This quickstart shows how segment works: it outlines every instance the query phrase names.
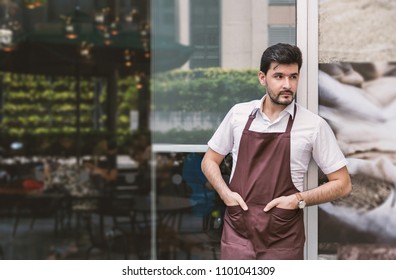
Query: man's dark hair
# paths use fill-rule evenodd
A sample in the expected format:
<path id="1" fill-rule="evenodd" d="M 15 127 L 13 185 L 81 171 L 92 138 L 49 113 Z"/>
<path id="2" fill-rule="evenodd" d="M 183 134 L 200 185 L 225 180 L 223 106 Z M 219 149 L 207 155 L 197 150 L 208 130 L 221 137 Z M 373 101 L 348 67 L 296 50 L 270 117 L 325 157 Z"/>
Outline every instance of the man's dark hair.
<path id="1" fill-rule="evenodd" d="M 300 50 L 297 46 L 293 46 L 289 44 L 282 43 L 278 43 L 267 48 L 263 53 L 261 59 L 260 67 L 260 71 L 266 74 L 269 69 L 271 63 L 276 62 L 280 64 L 298 64 L 298 70 L 300 70 L 302 63 L 302 54 Z"/>

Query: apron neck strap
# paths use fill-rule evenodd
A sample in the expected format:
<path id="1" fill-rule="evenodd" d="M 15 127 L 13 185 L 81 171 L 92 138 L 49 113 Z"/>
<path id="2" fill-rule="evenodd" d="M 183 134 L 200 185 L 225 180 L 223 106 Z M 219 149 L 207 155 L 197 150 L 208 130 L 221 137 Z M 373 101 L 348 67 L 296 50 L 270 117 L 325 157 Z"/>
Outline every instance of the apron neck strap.
<path id="1" fill-rule="evenodd" d="M 249 118 L 245 125 L 245 129 L 244 127 L 245 130 L 249 130 L 250 127 L 252 122 L 256 117 L 257 111 L 258 113 L 259 108 L 254 108 L 256 109 L 252 109 L 254 110 L 250 113 Z"/>

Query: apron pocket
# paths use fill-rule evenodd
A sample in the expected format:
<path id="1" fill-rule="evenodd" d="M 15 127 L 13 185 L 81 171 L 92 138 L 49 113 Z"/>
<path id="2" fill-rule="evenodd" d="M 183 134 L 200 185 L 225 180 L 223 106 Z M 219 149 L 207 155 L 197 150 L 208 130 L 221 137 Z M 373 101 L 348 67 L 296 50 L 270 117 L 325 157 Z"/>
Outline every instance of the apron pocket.
<path id="1" fill-rule="evenodd" d="M 270 212 L 272 216 L 274 216 L 281 221 L 287 222 L 293 219 L 300 211 L 299 209 L 286 209 L 274 207 Z"/>
<path id="2" fill-rule="evenodd" d="M 305 241 L 305 236 L 303 218 L 303 211 L 296 209 L 289 209 L 273 208 L 270 212 L 269 235 L 268 242 L 268 246 L 275 248 L 294 248 L 303 246 Z"/>
<path id="3" fill-rule="evenodd" d="M 229 220 L 230 227 L 243 237 L 245 238 L 247 237 L 245 220 L 244 219 L 244 210 L 238 205 L 234 205 L 236 206 L 227 206 L 226 212 L 227 212 Z"/>

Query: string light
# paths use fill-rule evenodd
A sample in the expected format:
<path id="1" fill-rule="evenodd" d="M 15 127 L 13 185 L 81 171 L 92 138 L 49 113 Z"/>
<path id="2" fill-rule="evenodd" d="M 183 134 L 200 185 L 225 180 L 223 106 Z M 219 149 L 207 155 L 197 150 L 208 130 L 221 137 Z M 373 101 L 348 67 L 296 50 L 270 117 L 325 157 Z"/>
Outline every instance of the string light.
<path id="1" fill-rule="evenodd" d="M 123 28 L 126 30 L 139 30 L 139 38 L 141 43 L 142 53 L 142 57 L 146 59 L 150 58 L 150 28 L 149 23 L 140 21 L 138 8 L 133 7 L 126 13 L 122 11 L 119 15 L 115 15 L 109 6 L 103 7 L 91 15 L 91 19 L 80 11 L 80 6 L 75 6 L 75 12 L 69 15 L 61 15 L 63 32 L 64 36 L 70 40 L 75 40 L 78 44 L 78 53 L 85 58 L 91 58 L 93 47 L 102 45 L 109 46 L 113 44 L 114 38 L 119 35 Z M 8 7 L 5 8 L 6 14 L 0 22 L 0 50 L 4 52 L 10 52 L 16 49 L 17 43 L 20 39 L 21 31 L 21 23 L 11 19 L 8 13 Z M 31 10 L 41 7 L 47 4 L 47 0 L 22 0 L 18 2 L 21 7 Z M 134 54 L 131 50 L 123 50 L 124 65 L 127 67 L 132 67 Z M 87 37 L 85 31 L 88 25 L 92 23 L 92 27 L 98 31 L 88 35 L 99 35 L 102 39 L 98 41 L 98 37 Z M 11 2 L 6 1 L 7 5 Z M 134 27 L 129 25 L 133 23 Z M 80 43 L 77 39 L 81 39 Z"/>
<path id="2" fill-rule="evenodd" d="M 107 46 L 111 45 L 112 43 L 111 37 L 111 33 L 109 31 L 107 25 L 106 27 L 103 31 L 103 35 L 104 39 L 103 43 Z"/>
<path id="3" fill-rule="evenodd" d="M 133 53 L 129 50 L 127 48 L 124 52 L 124 56 L 125 64 L 126 67 L 132 67 L 132 57 Z"/>
<path id="4" fill-rule="evenodd" d="M 67 24 L 69 25 L 66 25 L 65 29 L 66 33 L 66 37 L 71 40 L 73 40 L 78 38 L 78 35 L 75 33 L 75 29 L 73 25 L 71 24 Z"/>
<path id="5" fill-rule="evenodd" d="M 138 15 L 138 11 L 137 9 L 133 9 L 128 13 L 126 14 L 124 18 L 125 22 L 130 23 L 132 23 L 137 15 Z"/>
<path id="6" fill-rule="evenodd" d="M 92 55 L 92 49 L 94 45 L 91 43 L 84 41 L 83 41 L 80 46 L 80 47 L 79 51 L 81 56 L 87 59 L 90 59 Z"/>
<path id="7" fill-rule="evenodd" d="M 110 8 L 107 7 L 95 13 L 94 17 L 94 21 L 97 29 L 101 31 L 103 31 L 106 29 L 106 25 L 107 17 L 110 11 Z"/>
<path id="8" fill-rule="evenodd" d="M 119 19 L 117 16 L 116 19 L 110 23 L 110 28 L 111 32 L 110 32 L 112 36 L 115 36 L 119 34 Z"/>
<path id="9" fill-rule="evenodd" d="M 64 29 L 66 38 L 73 40 L 78 38 L 78 34 L 77 34 L 75 25 L 73 24 L 72 19 L 71 17 L 61 16 L 65 21 L 65 24 Z"/>
<path id="10" fill-rule="evenodd" d="M 44 6 L 44 5 L 46 1 L 47 0 L 23 0 L 23 3 L 24 7 L 31 10 Z"/>

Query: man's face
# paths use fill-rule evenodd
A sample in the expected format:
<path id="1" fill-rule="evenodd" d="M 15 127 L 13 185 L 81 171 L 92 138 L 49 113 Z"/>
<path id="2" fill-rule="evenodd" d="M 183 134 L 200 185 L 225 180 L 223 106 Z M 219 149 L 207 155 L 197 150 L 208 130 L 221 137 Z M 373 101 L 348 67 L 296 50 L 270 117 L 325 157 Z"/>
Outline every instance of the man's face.
<path id="1" fill-rule="evenodd" d="M 270 68 L 266 74 L 260 71 L 258 76 L 261 84 L 266 87 L 266 91 L 272 102 L 278 105 L 286 106 L 290 104 L 294 99 L 297 91 L 299 75 L 298 66 L 297 64 L 280 64 L 275 62 L 271 62 Z"/>

